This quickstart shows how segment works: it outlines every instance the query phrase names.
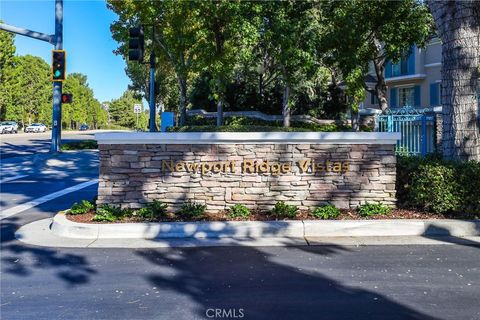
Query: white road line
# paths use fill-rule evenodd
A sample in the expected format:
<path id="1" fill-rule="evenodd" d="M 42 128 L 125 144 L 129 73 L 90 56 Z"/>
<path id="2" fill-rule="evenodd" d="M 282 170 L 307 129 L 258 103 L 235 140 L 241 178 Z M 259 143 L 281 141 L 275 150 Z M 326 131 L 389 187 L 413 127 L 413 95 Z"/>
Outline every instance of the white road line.
<path id="1" fill-rule="evenodd" d="M 67 188 L 47 195 L 33 200 L 23 204 L 1 211 L 3 212 L 0 215 L 0 220 L 2 220 L 9 217 L 34 207 L 51 200 L 62 196 L 69 193 L 82 189 L 94 184 L 98 183 L 98 178 L 93 180 L 89 181 Z"/>
<path id="2" fill-rule="evenodd" d="M 1 179 L 0 182 L 0 183 L 4 183 L 15 180 L 23 178 L 29 176 L 27 175 L 18 175 L 14 176 Z"/>

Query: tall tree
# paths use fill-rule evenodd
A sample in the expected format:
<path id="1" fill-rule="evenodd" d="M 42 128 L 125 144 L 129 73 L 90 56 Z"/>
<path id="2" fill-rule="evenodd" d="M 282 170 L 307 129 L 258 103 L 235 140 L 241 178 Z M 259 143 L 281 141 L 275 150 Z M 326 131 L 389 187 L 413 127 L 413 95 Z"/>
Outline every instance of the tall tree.
<path id="1" fill-rule="evenodd" d="M 331 51 L 331 56 L 343 70 L 346 76 L 360 67 L 366 69 L 369 62 L 373 60 L 377 81 L 375 90 L 379 101 L 380 108 L 384 112 L 388 107 L 387 98 L 387 89 L 384 76 L 385 66 L 387 60 L 397 61 L 401 58 L 407 56 L 414 45 L 423 46 L 432 30 L 432 20 L 427 7 L 421 2 L 414 0 L 391 1 L 387 0 L 371 1 L 356 0 L 346 1 L 336 1 L 332 0 L 322 4 L 324 11 L 324 24 L 328 26 L 328 30 L 323 37 L 322 47 Z"/>
<path id="2" fill-rule="evenodd" d="M 5 118 L 9 120 L 14 120 L 23 124 L 21 125 L 30 124 L 33 122 L 42 122 L 46 124 L 51 124 L 51 105 L 52 97 L 50 77 L 50 66 L 41 58 L 29 55 L 24 56 L 18 56 L 13 58 L 13 66 L 9 68 L 5 81 L 1 83 L 3 88 L 9 97 L 7 106 L 6 104 Z"/>
<path id="3" fill-rule="evenodd" d="M 11 93 L 6 90 L 7 86 L 5 83 L 9 74 L 11 75 L 14 60 L 14 56 L 16 49 L 14 45 L 14 35 L 8 32 L 0 31 L 0 120 L 5 120 L 8 105 L 11 104 Z"/>
<path id="4" fill-rule="evenodd" d="M 251 57 L 253 46 L 258 37 L 258 15 L 254 14 L 259 10 L 258 4 L 251 2 L 247 2 L 224 0 L 217 1 L 207 1 L 199 2 L 199 10 L 203 14 L 199 16 L 200 26 L 200 33 L 198 51 L 201 60 L 203 64 L 202 69 L 211 75 L 210 88 L 214 100 L 217 106 L 217 125 L 223 125 L 223 111 L 225 104 L 227 87 L 229 83 L 233 82 L 237 63 Z"/>
<path id="5" fill-rule="evenodd" d="M 305 81 L 315 62 L 315 51 L 318 29 L 318 12 L 311 2 L 291 1 L 283 1 L 279 2 L 270 2 L 263 5 L 265 38 L 265 47 L 269 55 L 273 57 L 275 66 L 278 71 L 283 87 L 282 113 L 283 117 L 283 124 L 286 128 L 290 126 L 292 103 L 291 97 L 295 87 Z"/>
<path id="6" fill-rule="evenodd" d="M 130 128 L 136 128 L 136 116 L 133 108 L 134 104 L 141 104 L 141 97 L 130 90 L 126 90 L 120 98 L 112 100 L 109 106 L 109 110 L 110 120 L 115 124 L 123 127 Z"/>
<path id="7" fill-rule="evenodd" d="M 128 57 L 128 28 L 140 24 L 155 24 L 156 29 L 154 43 L 148 43 L 148 50 L 154 50 L 158 58 L 171 64 L 177 78 L 179 94 L 179 104 L 178 109 L 180 116 L 179 122 L 182 126 L 186 119 L 188 77 L 193 69 L 196 55 L 195 50 L 198 34 L 198 18 L 201 13 L 197 9 L 199 2 L 189 1 L 175 1 L 171 0 L 146 2 L 131 0 L 108 0 L 108 7 L 119 15 L 119 19 L 111 25 L 112 37 L 122 44 L 117 53 L 123 54 L 124 58 Z"/>
<path id="8" fill-rule="evenodd" d="M 476 91 L 480 85 L 480 2 L 473 0 L 468 1 L 428 1 L 439 35 L 442 41 L 442 80 L 443 134 L 442 144 L 443 148 L 443 156 L 448 159 L 467 160 L 480 160 L 480 117 L 476 98 Z"/>
<path id="9" fill-rule="evenodd" d="M 86 75 L 79 73 L 73 73 L 68 75 L 63 87 L 65 92 L 73 93 L 73 102 L 69 104 L 63 104 L 62 117 L 63 126 L 72 129 L 78 129 L 81 124 L 89 124 L 93 129 L 106 124 L 107 120 L 106 112 L 101 106 L 100 102 L 96 99 L 95 99 L 93 90 L 89 87 Z"/>

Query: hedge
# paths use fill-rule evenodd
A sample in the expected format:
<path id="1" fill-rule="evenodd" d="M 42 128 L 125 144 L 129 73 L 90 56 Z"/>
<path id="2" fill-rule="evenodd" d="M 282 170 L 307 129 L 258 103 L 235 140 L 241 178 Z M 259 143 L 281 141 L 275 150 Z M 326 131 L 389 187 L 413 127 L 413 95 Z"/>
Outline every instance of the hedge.
<path id="1" fill-rule="evenodd" d="M 399 156 L 397 159 L 397 183 L 396 181 L 398 206 L 405 208 L 412 208 L 429 211 L 437 213 L 477 217 L 480 216 L 480 162 L 475 161 L 471 161 L 463 163 L 443 160 L 438 156 L 432 155 L 427 157 Z"/>
<path id="2" fill-rule="evenodd" d="M 219 127 L 215 126 L 216 118 L 206 118 L 199 116 L 192 116 L 187 118 L 186 125 L 181 127 L 172 127 L 168 128 L 168 131 L 173 132 L 279 132 L 338 132 L 351 131 L 351 126 L 338 123 L 322 124 L 296 122 L 292 122 L 290 128 L 284 128 L 281 121 L 268 121 L 257 119 L 237 116 L 235 117 L 226 117 L 224 120 L 224 125 Z M 362 125 L 359 130 L 364 131 L 371 131 L 371 128 Z"/>

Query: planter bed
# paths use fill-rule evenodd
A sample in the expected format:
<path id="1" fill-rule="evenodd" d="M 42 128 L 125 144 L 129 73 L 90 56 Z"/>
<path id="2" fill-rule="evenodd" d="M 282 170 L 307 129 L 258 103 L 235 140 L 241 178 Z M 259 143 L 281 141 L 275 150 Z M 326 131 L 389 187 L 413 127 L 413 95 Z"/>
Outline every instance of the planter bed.
<path id="1" fill-rule="evenodd" d="M 229 216 L 228 211 L 222 211 L 211 213 L 206 213 L 199 217 L 185 217 L 176 215 L 168 212 L 167 216 L 160 219 L 150 220 L 146 220 L 139 217 L 130 217 L 114 222 L 103 222 L 91 221 L 96 214 L 92 212 L 83 214 L 71 215 L 66 212 L 66 218 L 71 221 L 81 223 L 106 224 L 117 223 L 129 223 L 152 222 L 187 222 L 236 221 L 274 221 L 297 220 L 322 220 L 311 215 L 309 210 L 299 210 L 298 215 L 294 218 L 280 218 L 268 212 L 251 210 L 251 215 L 247 218 L 233 218 Z M 439 214 L 427 212 L 403 209 L 392 209 L 389 214 L 379 215 L 371 215 L 367 217 L 362 217 L 354 210 L 340 210 L 341 214 L 336 219 L 329 219 L 326 221 L 347 220 L 366 220 L 415 219 L 419 220 L 432 219 L 476 219 L 476 216 L 466 214 L 462 215 L 456 214 Z"/>

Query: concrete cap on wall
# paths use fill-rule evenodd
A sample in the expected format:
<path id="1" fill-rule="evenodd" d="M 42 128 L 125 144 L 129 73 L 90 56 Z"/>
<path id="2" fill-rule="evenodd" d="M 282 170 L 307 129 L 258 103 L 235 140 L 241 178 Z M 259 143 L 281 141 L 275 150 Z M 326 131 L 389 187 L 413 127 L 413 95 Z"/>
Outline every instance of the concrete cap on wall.
<path id="1" fill-rule="evenodd" d="M 174 132 L 170 133 L 148 132 L 106 132 L 94 134 L 98 144 L 395 144 L 401 138 L 401 134 L 397 132 L 233 132 Z"/>

